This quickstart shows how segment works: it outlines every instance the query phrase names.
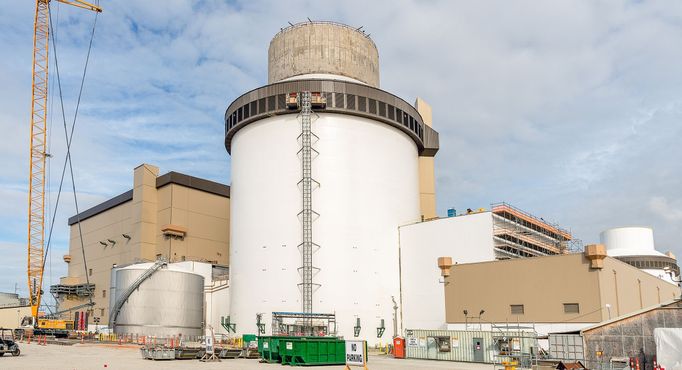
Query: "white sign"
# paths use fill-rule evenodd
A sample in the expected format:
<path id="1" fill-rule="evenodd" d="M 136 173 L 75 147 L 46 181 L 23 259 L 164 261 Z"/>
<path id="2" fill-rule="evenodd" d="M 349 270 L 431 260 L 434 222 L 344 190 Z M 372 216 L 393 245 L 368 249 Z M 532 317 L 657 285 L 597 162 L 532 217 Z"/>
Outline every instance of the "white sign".
<path id="1" fill-rule="evenodd" d="M 286 342 L 286 349 L 289 350 L 293 350 L 293 342 Z"/>
<path id="2" fill-rule="evenodd" d="M 418 339 L 415 337 L 411 337 L 407 338 L 407 346 L 412 347 L 417 347 L 418 345 Z"/>
<path id="3" fill-rule="evenodd" d="M 347 340 L 345 345 L 346 349 L 346 365 L 353 366 L 365 366 L 367 361 L 366 356 L 366 341 L 349 341 Z"/>
<path id="4" fill-rule="evenodd" d="M 263 342 L 263 349 L 269 349 L 269 343 L 267 342 Z"/>
<path id="5" fill-rule="evenodd" d="M 460 346 L 459 342 L 459 338 L 457 337 L 452 337 L 451 343 L 453 348 L 458 348 Z"/>

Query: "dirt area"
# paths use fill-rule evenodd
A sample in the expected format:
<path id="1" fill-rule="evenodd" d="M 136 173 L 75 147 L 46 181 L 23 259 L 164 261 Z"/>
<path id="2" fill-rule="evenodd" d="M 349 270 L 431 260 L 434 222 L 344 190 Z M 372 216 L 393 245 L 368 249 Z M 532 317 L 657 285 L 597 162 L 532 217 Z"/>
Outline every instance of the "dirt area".
<path id="1" fill-rule="evenodd" d="M 45 370 L 72 370 L 109 369 L 113 370 L 124 369 L 200 369 L 204 370 L 217 369 L 251 370 L 260 369 L 288 369 L 279 364 L 260 364 L 258 360 L 236 359 L 213 363 L 204 363 L 194 360 L 155 361 L 142 359 L 138 348 L 132 345 L 76 344 L 71 346 L 55 345 L 40 346 L 35 344 L 20 343 L 21 354 L 18 358 L 6 355 L 0 359 L 0 369 Z M 368 370 L 375 370 L 450 369 L 459 370 L 493 369 L 492 365 L 415 360 L 399 360 L 380 355 L 369 356 Z M 306 367 L 310 369 L 341 370 L 343 366 Z"/>

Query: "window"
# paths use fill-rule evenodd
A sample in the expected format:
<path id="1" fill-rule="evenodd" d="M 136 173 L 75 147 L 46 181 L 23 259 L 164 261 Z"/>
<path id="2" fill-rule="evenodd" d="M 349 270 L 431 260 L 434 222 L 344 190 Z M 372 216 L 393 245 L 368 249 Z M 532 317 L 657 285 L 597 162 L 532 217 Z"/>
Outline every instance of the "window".
<path id="1" fill-rule="evenodd" d="M 451 350 L 451 338 L 449 337 L 435 337 L 435 341 L 439 352 L 450 352 Z"/>
<path id="2" fill-rule="evenodd" d="M 92 276 L 93 271 L 92 270 L 90 267 L 89 272 L 89 276 Z"/>
<path id="3" fill-rule="evenodd" d="M 344 108 L 344 97 L 343 93 L 337 93 L 339 92 L 335 93 L 334 103 L 334 107 L 340 108 Z"/>
<path id="4" fill-rule="evenodd" d="M 520 315 L 524 314 L 524 305 L 520 304 L 521 305 L 517 304 L 518 305 L 510 305 L 511 313 L 511 314 L 516 315 Z"/>
<path id="5" fill-rule="evenodd" d="M 580 312 L 578 303 L 565 303 L 563 304 L 564 308 L 564 313 L 572 314 L 574 313 L 578 313 Z"/>
<path id="6" fill-rule="evenodd" d="M 262 98 L 258 100 L 258 113 L 260 114 L 264 114 L 266 111 L 266 102 L 265 98 Z"/>
<path id="7" fill-rule="evenodd" d="M 249 105 L 250 104 L 247 104 L 242 107 L 243 109 L 243 118 L 245 119 L 249 117 L 250 116 Z"/>
<path id="8" fill-rule="evenodd" d="M 267 110 L 270 111 L 272 111 L 276 109 L 275 106 L 276 98 L 277 97 L 273 95 L 268 97 L 268 106 Z"/>
<path id="9" fill-rule="evenodd" d="M 358 96 L 358 110 L 364 112 L 366 111 L 366 104 L 367 98 L 362 96 Z"/>
<path id="10" fill-rule="evenodd" d="M 351 94 L 347 94 L 346 97 L 346 108 L 350 110 L 356 110 L 355 105 L 355 100 L 356 102 L 355 95 Z"/>
<path id="11" fill-rule="evenodd" d="M 106 298 L 106 290 L 102 290 L 102 298 Z"/>
<path id="12" fill-rule="evenodd" d="M 382 102 L 379 102 L 379 115 L 383 117 L 386 117 L 386 103 Z"/>
<path id="13" fill-rule="evenodd" d="M 372 99 L 369 99 L 368 102 L 369 113 L 374 114 L 378 113 L 377 112 L 376 105 L 376 100 Z"/>

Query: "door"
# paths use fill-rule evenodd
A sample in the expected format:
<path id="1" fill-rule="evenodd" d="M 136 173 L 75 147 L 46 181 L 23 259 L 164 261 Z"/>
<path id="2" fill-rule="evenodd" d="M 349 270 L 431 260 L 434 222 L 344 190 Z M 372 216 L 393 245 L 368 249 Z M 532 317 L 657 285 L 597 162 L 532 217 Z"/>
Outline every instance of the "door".
<path id="1" fill-rule="evenodd" d="M 438 348 L 437 343 L 435 337 L 427 337 L 427 359 L 437 359 Z"/>
<path id="2" fill-rule="evenodd" d="M 473 342 L 472 344 L 473 346 L 474 362 L 484 362 L 484 350 L 483 339 L 481 338 L 473 338 Z"/>

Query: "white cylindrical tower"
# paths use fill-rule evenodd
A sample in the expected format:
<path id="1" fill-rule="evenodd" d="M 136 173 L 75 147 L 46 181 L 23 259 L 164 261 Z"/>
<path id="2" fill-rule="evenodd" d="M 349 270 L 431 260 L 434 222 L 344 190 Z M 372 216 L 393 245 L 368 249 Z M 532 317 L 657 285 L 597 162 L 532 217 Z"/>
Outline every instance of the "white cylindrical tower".
<path id="1" fill-rule="evenodd" d="M 393 316 L 392 296 L 398 300 L 399 290 L 398 251 L 398 225 L 420 220 L 418 155 L 434 155 L 437 150 L 437 133 L 425 125 L 416 109 L 398 97 L 374 87 L 378 85 L 378 54 L 373 42 L 363 33 L 344 25 L 310 22 L 285 29 L 276 36 L 270 47 L 270 84 L 242 95 L 229 106 L 226 115 L 226 147 L 231 156 L 232 177 L 231 194 L 230 286 L 231 292 L 230 316 L 239 334 L 256 331 L 256 315 L 260 313 L 269 325 L 272 312 L 293 312 L 336 313 L 338 335 L 352 338 L 358 317 L 361 324 L 360 337 L 373 343 L 382 318 L 387 329 L 382 341 L 390 341 Z M 304 270 L 306 265 L 304 247 L 306 236 L 305 215 L 305 137 L 301 128 L 307 114 L 300 96 L 308 91 L 316 98 L 311 115 L 311 153 L 309 165 L 312 181 L 310 204 L 313 216 L 310 230 L 312 237 L 312 298 L 306 306 Z M 325 50 L 339 50 L 344 56 L 338 64 Z M 274 63 L 275 56 L 291 56 Z M 286 48 L 296 44 L 295 53 Z"/>
<path id="2" fill-rule="evenodd" d="M 655 249 L 653 230 L 648 227 L 619 227 L 606 230 L 600 233 L 600 242 L 605 245 L 608 256 L 616 258 L 633 266 L 672 283 L 674 283 L 672 277 L 679 277 L 679 268 L 675 258 L 670 254 L 663 254 Z"/>

